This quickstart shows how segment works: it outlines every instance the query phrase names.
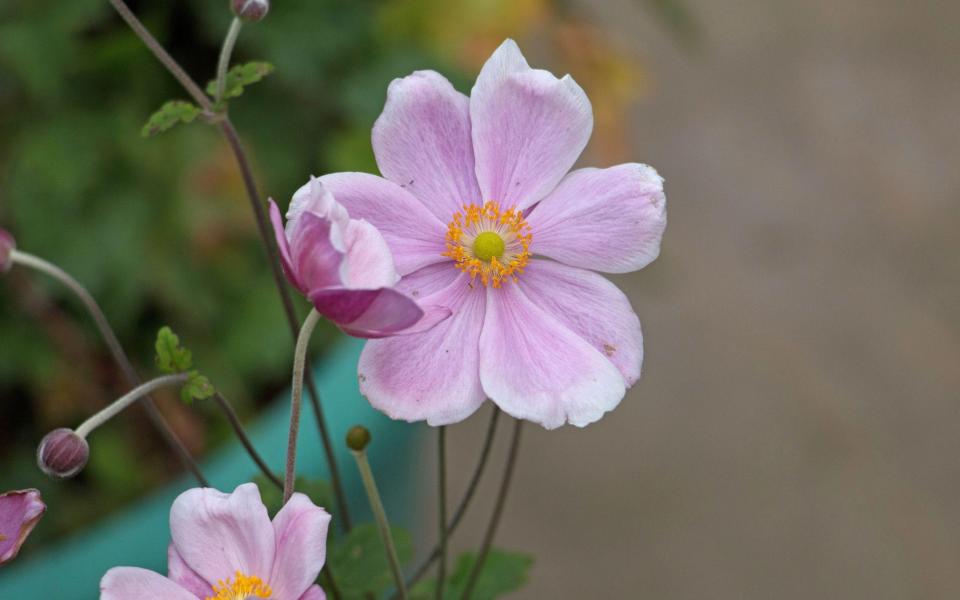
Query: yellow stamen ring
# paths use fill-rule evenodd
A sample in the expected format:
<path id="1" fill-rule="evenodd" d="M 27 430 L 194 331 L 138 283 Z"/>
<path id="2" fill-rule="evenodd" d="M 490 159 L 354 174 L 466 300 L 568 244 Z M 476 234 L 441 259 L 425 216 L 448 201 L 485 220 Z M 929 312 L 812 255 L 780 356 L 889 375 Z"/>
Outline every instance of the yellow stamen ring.
<path id="1" fill-rule="evenodd" d="M 257 576 L 247 576 L 238 570 L 233 579 L 229 578 L 225 581 L 221 579 L 213 588 L 214 596 L 209 596 L 204 600 L 245 600 L 249 598 L 270 598 L 272 594 L 271 588 L 267 585 Z"/>
<path id="2" fill-rule="evenodd" d="M 441 254 L 453 259 L 457 268 L 471 276 L 474 280 L 479 279 L 484 286 L 491 285 L 498 289 L 505 280 L 516 281 L 529 261 L 532 235 L 521 211 L 515 208 L 501 210 L 498 203 L 489 200 L 482 206 L 475 204 L 465 205 L 462 211 L 454 214 L 446 234 L 446 251 Z"/>

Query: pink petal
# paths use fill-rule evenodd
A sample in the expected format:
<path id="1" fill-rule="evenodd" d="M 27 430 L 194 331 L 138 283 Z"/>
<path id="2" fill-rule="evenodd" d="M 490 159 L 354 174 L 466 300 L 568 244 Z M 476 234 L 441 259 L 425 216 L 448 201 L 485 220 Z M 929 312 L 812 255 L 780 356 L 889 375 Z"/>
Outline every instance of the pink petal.
<path id="1" fill-rule="evenodd" d="M 414 325 L 424 316 L 424 312 L 415 301 L 391 288 L 383 288 L 372 290 L 358 290 L 342 288 L 326 288 L 312 291 L 309 298 L 318 312 L 332 321 L 348 333 L 356 337 L 373 338 L 389 336 Z"/>
<path id="2" fill-rule="evenodd" d="M 519 279 L 518 285 L 527 297 L 535 299 L 537 305 L 608 358 L 620 371 L 628 387 L 633 385 L 640 377 L 643 354 L 642 332 L 639 319 L 632 309 L 628 299 L 613 283 L 596 273 L 550 261 L 535 259 L 530 262 Z"/>
<path id="3" fill-rule="evenodd" d="M 474 170 L 474 159 L 470 125 L 469 99 L 458 91 L 441 75 L 433 71 L 418 71 L 405 78 L 393 80 L 388 89 L 386 106 L 373 127 L 372 140 L 378 166 L 386 178 L 404 187 L 426 205 L 428 209 L 442 221 L 447 222 L 464 204 L 477 203 L 482 201 Z"/>
<path id="4" fill-rule="evenodd" d="M 315 585 L 310 588 L 301 596 L 299 600 L 326 600 L 326 596 L 323 590 L 320 586 Z"/>
<path id="5" fill-rule="evenodd" d="M 5 563 L 15 558 L 26 539 L 46 510 L 39 491 L 35 489 L 12 491 L 0 495 L 0 565 Z"/>
<path id="6" fill-rule="evenodd" d="M 360 220 L 351 220 L 345 232 L 346 260 L 341 271 L 342 278 L 346 287 L 371 289 L 392 286 L 401 278 L 396 270 L 390 249 L 381 233 L 370 223 Z"/>
<path id="7" fill-rule="evenodd" d="M 530 251 L 574 266 L 607 272 L 622 273 L 640 269 L 655 259 L 659 253 L 661 239 L 666 225 L 666 202 L 663 190 L 663 180 L 652 167 L 634 162 L 605 169 L 585 168 L 570 173 L 553 192 L 532 210 L 527 219 L 534 234 Z"/>
<path id="8" fill-rule="evenodd" d="M 281 256 L 281 262 L 289 280 L 306 296 L 312 289 L 341 285 L 341 268 L 344 262 L 344 253 L 336 248 L 332 241 L 333 222 L 310 212 L 303 212 L 285 231 L 282 227 L 279 210 L 271 200 L 270 210 L 271 217 Z"/>
<path id="9" fill-rule="evenodd" d="M 403 277 L 393 288 L 415 299 L 425 298 L 447 287 L 462 274 L 451 260 L 425 267 Z"/>
<path id="10" fill-rule="evenodd" d="M 269 213 L 274 232 L 275 238 L 278 248 L 283 269 L 289 281 L 303 293 L 303 286 L 298 277 L 294 265 L 280 210 L 272 198 L 269 201 Z"/>
<path id="11" fill-rule="evenodd" d="M 470 288 L 468 276 L 460 275 L 452 284 L 422 300 L 422 304 L 448 306 L 454 314 L 426 332 L 367 342 L 359 361 L 358 372 L 361 392 L 375 407 L 395 419 L 411 421 L 425 420 L 432 425 L 450 424 L 464 419 L 474 412 L 485 399 L 478 377 L 478 340 L 484 317 L 485 298 L 481 287 Z"/>
<path id="12" fill-rule="evenodd" d="M 582 89 L 568 74 L 560 80 L 547 71 L 531 69 L 513 40 L 506 40 L 487 61 L 479 75 L 470 97 L 470 111 L 477 177 L 484 200 L 497 200 L 502 207 L 529 207 L 547 195 L 575 163 L 589 139 L 593 124 L 591 104 Z"/>
<path id="13" fill-rule="evenodd" d="M 317 578 L 325 560 L 328 528 L 331 517 L 325 510 L 314 505 L 307 496 L 297 493 L 280 509 L 273 522 L 276 541 L 275 560 L 269 582 L 273 592 L 272 597 L 280 599 L 301 597 Z"/>
<path id="14" fill-rule="evenodd" d="M 268 577 L 273 564 L 275 545 L 274 530 L 256 485 L 250 482 L 237 487 L 231 495 L 209 488 L 194 488 L 183 493 L 173 502 L 170 518 L 171 536 L 176 549 L 187 565 L 206 581 L 213 582 L 233 577 L 238 570 L 249 576 Z"/>
<path id="15" fill-rule="evenodd" d="M 187 565 L 177 551 L 172 542 L 168 547 L 168 578 L 186 590 L 201 598 L 205 598 L 212 594 L 212 583 L 205 580 L 201 577 Z"/>
<path id="16" fill-rule="evenodd" d="M 380 177 L 363 173 L 337 173 L 322 177 L 321 181 L 349 212 L 352 218 L 366 220 L 380 231 L 392 251 L 397 270 L 402 276 L 432 263 L 449 260 L 440 255 L 445 251 L 446 225 L 429 212 L 423 204 L 400 186 Z"/>
<path id="17" fill-rule="evenodd" d="M 288 232 L 292 229 L 300 216 L 307 212 L 314 214 L 331 222 L 335 233 L 333 241 L 338 250 L 343 251 L 344 249 L 339 236 L 348 223 L 349 219 L 348 211 L 336 201 L 333 195 L 326 189 L 318 178 L 311 176 L 310 181 L 295 192 L 291 200 L 287 215 L 287 226 Z"/>
<path id="18" fill-rule="evenodd" d="M 100 600 L 197 600 L 199 597 L 189 592 L 170 580 L 154 572 L 144 569 L 132 567 L 117 567 L 109 570 L 102 579 L 100 585 Z"/>
<path id="19" fill-rule="evenodd" d="M 527 298 L 517 285 L 508 284 L 499 289 L 488 288 L 487 312 L 480 340 L 480 377 L 484 391 L 495 403 L 512 416 L 537 422 L 550 430 L 567 422 L 580 427 L 595 421 L 618 404 L 625 394 L 624 378 L 613 364 L 597 350 Z"/>

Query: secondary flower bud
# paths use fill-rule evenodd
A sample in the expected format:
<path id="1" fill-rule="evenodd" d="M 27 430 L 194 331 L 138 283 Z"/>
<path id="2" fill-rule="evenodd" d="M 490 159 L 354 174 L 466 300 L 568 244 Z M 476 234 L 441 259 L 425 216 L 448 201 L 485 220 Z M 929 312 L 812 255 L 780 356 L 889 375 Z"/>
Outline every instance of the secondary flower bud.
<path id="1" fill-rule="evenodd" d="M 16 247 L 16 243 L 14 237 L 7 231 L 1 228 L 0 229 L 0 273 L 6 273 L 12 266 L 12 255 L 13 251 Z"/>
<path id="2" fill-rule="evenodd" d="M 65 428 L 59 428 L 47 434 L 40 443 L 37 454 L 38 467 L 49 476 L 60 479 L 72 477 L 78 473 L 87 463 L 89 456 L 89 447 L 87 441 L 71 429 Z"/>
<path id="3" fill-rule="evenodd" d="M 371 435 L 368 429 L 362 426 L 358 425 L 353 427 L 348 431 L 346 439 L 347 446 L 352 450 L 359 452 L 364 450 L 371 441 Z"/>
<path id="4" fill-rule="evenodd" d="M 231 7 L 234 14 L 247 22 L 256 22 L 261 20 L 265 17 L 269 10 L 269 0 L 231 0 Z"/>

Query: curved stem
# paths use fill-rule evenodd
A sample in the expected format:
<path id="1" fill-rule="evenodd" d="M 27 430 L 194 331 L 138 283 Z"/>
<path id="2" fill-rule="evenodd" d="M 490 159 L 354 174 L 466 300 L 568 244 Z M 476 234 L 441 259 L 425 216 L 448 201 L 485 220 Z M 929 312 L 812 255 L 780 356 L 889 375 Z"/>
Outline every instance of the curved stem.
<path id="1" fill-rule="evenodd" d="M 129 385 L 134 387 L 140 385 L 141 381 L 101 308 L 87 289 L 68 273 L 59 267 L 41 258 L 15 249 L 10 256 L 13 262 L 49 275 L 64 285 L 79 299 L 93 319 L 114 360 L 121 370 Z M 186 468 L 190 470 L 199 483 L 206 488 L 209 484 L 198 465 L 151 398 L 147 397 L 142 403 L 150 419 L 165 441 L 178 456 Z"/>
<path id="2" fill-rule="evenodd" d="M 470 573 L 463 595 L 461 600 L 469 600 L 471 596 L 490 549 L 495 534 L 500 521 L 510 485 L 518 453 L 523 421 L 516 419 L 509 454 L 492 516 L 487 528 L 479 553 Z"/>
<path id="3" fill-rule="evenodd" d="M 75 429 L 75 433 L 82 438 L 86 438 L 89 433 L 118 414 L 134 402 L 146 396 L 156 390 L 164 387 L 182 384 L 189 378 L 189 374 L 182 373 L 158 377 L 138 386 L 103 409 L 91 416 Z"/>
<path id="4" fill-rule="evenodd" d="M 215 392 L 214 398 L 217 403 L 225 414 L 236 435 L 243 445 L 252 459 L 257 465 L 263 474 L 275 485 L 282 490 L 284 486 L 283 482 L 269 467 L 255 448 L 244 428 L 240 419 L 229 400 L 223 396 L 220 392 Z"/>
<path id="5" fill-rule="evenodd" d="M 286 466 L 283 490 L 283 504 L 287 502 L 293 494 L 295 481 L 295 468 L 302 399 L 303 380 L 308 344 L 311 336 L 321 316 L 316 310 L 312 309 L 303 323 L 297 340 L 294 357 L 291 397 L 291 413 L 288 438 Z"/>
<path id="6" fill-rule="evenodd" d="M 258 232 L 268 257 L 268 261 L 292 336 L 296 338 L 298 331 L 298 321 L 279 261 L 277 250 L 256 186 L 251 167 L 232 122 L 225 114 L 219 121 L 219 125 L 233 152 L 242 176 L 250 203 L 257 223 Z M 147 30 L 122 0 L 108 0 L 134 32 L 204 110 L 212 114 L 213 106 L 210 100 L 190 77 Z M 340 511 L 341 521 L 348 532 L 352 527 L 348 505 L 345 497 L 329 431 L 326 424 L 319 395 L 311 372 L 306 373 L 306 382 L 322 442 L 334 492 Z"/>
<path id="7" fill-rule="evenodd" d="M 230 63 L 230 59 L 240 31 L 243 23 L 239 17 L 234 17 L 229 28 L 223 43 L 219 57 L 216 78 L 217 83 L 215 100 L 218 105 L 223 99 L 226 88 L 227 71 Z"/>
<path id="8" fill-rule="evenodd" d="M 443 591 L 446 575 L 447 551 L 447 532 L 446 525 L 447 521 L 446 478 L 446 450 L 445 446 L 446 426 L 439 426 L 438 431 L 438 487 L 439 541 L 440 555 L 438 565 L 435 599 L 443 600 Z"/>
<path id="9" fill-rule="evenodd" d="M 407 591 L 403 578 L 399 561 L 386 514 L 365 450 L 357 451 L 351 450 L 354 456 L 376 521 L 381 538 L 385 547 L 388 560 L 398 593 L 401 600 L 407 600 Z"/>
<path id="10" fill-rule="evenodd" d="M 452 535 L 465 515 L 477 489 L 489 457 L 496 431 L 498 420 L 501 413 L 500 409 L 495 406 L 492 412 L 481 454 L 467 489 L 445 532 L 448 537 Z M 428 571 L 431 565 L 440 558 L 441 550 L 439 543 L 431 553 L 417 569 L 412 577 L 407 580 L 407 588 L 412 588 Z"/>

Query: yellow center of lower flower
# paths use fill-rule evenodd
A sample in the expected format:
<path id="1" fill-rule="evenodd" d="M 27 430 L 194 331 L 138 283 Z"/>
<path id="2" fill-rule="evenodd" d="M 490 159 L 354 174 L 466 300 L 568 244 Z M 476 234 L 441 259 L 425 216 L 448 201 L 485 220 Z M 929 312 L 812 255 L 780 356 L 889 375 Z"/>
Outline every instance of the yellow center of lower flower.
<path id="1" fill-rule="evenodd" d="M 247 576 L 238 570 L 233 578 L 218 581 L 217 585 L 212 586 L 214 595 L 208 597 L 204 600 L 245 600 L 255 598 L 271 598 L 272 592 L 271 588 L 267 585 L 257 576 Z"/>
<path id="2" fill-rule="evenodd" d="M 489 201 L 482 206 L 475 204 L 464 206 L 463 210 L 454 214 L 446 234 L 446 251 L 441 254 L 453 259 L 457 268 L 471 276 L 474 280 L 479 279 L 484 286 L 491 285 L 497 289 L 506 280 L 516 280 L 529 261 L 532 235 L 521 211 L 514 208 L 502 210 L 497 202 Z"/>

